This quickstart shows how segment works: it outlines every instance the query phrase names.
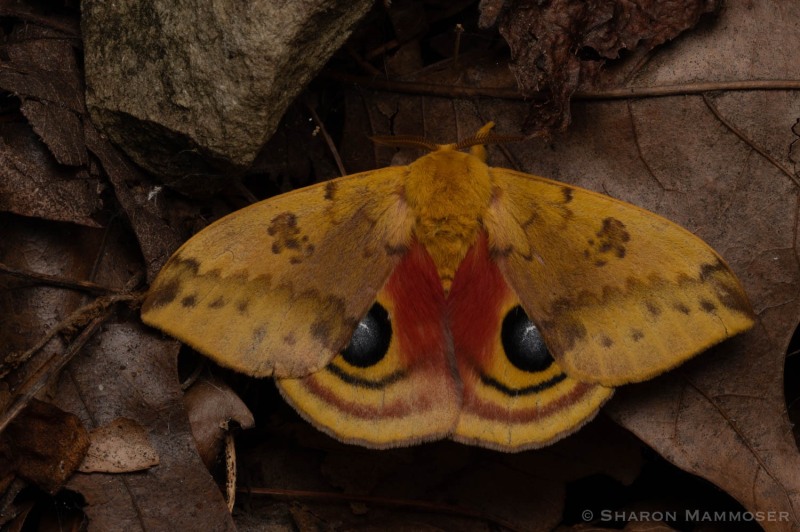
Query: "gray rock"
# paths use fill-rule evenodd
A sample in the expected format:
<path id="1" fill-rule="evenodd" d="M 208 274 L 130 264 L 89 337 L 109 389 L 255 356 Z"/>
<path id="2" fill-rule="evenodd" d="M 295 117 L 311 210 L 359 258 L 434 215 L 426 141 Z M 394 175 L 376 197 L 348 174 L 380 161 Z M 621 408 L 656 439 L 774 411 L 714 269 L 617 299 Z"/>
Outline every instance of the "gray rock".
<path id="1" fill-rule="evenodd" d="M 244 171 L 275 130 L 287 106 L 349 36 L 352 28 L 372 4 L 372 0 L 275 0 L 251 2 L 236 0 L 85 0 L 81 3 L 85 56 L 87 103 L 93 121 L 116 144 L 122 148 L 134 161 L 175 188 L 194 193 L 213 190 L 222 177 Z"/>

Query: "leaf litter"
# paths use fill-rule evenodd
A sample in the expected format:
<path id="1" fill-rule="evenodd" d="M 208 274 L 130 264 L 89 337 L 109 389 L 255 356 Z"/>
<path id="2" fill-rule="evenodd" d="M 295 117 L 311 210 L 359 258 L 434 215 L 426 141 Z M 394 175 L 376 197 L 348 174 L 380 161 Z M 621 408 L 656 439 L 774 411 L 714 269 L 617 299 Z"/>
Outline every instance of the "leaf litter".
<path id="1" fill-rule="evenodd" d="M 529 4 L 525 12 L 540 14 L 527 34 L 518 3 L 482 2 L 484 19 L 491 10 L 511 48 L 513 77 L 502 39 L 478 25 L 478 12 L 468 5 L 447 12 L 439 6 L 397 2 L 389 11 L 398 40 L 385 39 L 379 5 L 348 46 L 355 65 L 335 60 L 327 76 L 342 79 L 342 68 L 380 71 L 384 60 L 392 75 L 377 92 L 344 85 L 342 117 L 316 98 L 317 113 L 340 144 L 343 163 L 349 172 L 385 165 L 405 155 L 366 143 L 367 134 L 420 134 L 443 142 L 471 134 L 490 118 L 505 132 L 548 130 L 549 137 L 493 150 L 492 162 L 601 191 L 658 212 L 690 228 L 720 251 L 744 281 L 761 320 L 756 330 L 714 349 L 671 374 L 621 391 L 606 412 L 666 459 L 722 488 L 750 511 L 787 512 L 791 520 L 760 523 L 769 530 L 789 530 L 797 526 L 798 460 L 782 393 L 783 356 L 797 321 L 796 188 L 784 171 L 797 168 L 794 127 L 800 113 L 796 92 L 768 90 L 621 100 L 569 101 L 571 95 L 596 88 L 682 86 L 693 95 L 692 83 L 789 79 L 797 69 L 798 54 L 770 43 L 791 41 L 796 7 L 782 7 L 780 12 L 734 2 L 667 46 L 660 46 L 717 8 L 717 2 L 692 2 L 682 23 L 654 15 L 654 28 L 643 25 L 645 13 L 658 13 L 659 2 L 628 3 L 632 13 L 610 8 L 612 1 L 591 14 L 569 1 Z M 260 385 L 245 379 L 244 397 L 257 397 L 256 430 L 245 434 L 240 454 L 246 473 L 244 482 L 274 489 L 271 502 L 252 497 L 235 514 L 240 529 L 274 526 L 307 528 L 337 523 L 485 530 L 497 525 L 530 530 L 582 524 L 575 504 L 644 508 L 630 489 L 644 493 L 641 444 L 602 420 L 549 449 L 509 456 L 445 442 L 383 453 L 344 446 L 312 430 Z M 0 86 L 18 100 L 4 112 L 16 118 L 2 130 L 0 188 L 3 216 L 19 236 L 0 245 L 0 260 L 17 267 L 77 280 L 88 279 L 120 292 L 135 272 L 150 278 L 189 231 L 221 214 L 218 205 L 193 204 L 164 191 L 103 139 L 84 116 L 78 63 L 65 60 L 78 42 L 71 19 L 0 5 L 0 14 L 17 23 L 8 36 L 8 63 L 0 71 Z M 161 465 L 133 474 L 78 474 L 59 480 L 34 482 L 51 492 L 65 485 L 82 496 L 93 528 L 156 528 L 164 522 L 232 529 L 224 501 L 199 459 L 178 384 L 177 343 L 151 336 L 125 307 L 117 307 L 117 324 L 106 324 L 48 387 L 47 403 L 81 421 L 74 431 L 110 426 L 121 416 L 144 429 Z M 19 352 L 87 301 L 84 292 L 37 286 L 4 276 L 4 296 L 11 320 L 1 333 Z M 20 383 L 69 346 L 75 334 L 64 330 L 37 355 L 4 378 L 4 405 Z M 30 507 L 12 506 L 21 485 L 10 480 L 18 469 L 3 467 L 9 515 L 30 516 Z M 295 152 L 290 174 L 297 185 L 307 184 L 309 168 Z M 282 172 L 281 153 L 266 151 L 259 164 L 274 174 Z M 314 162 L 315 180 L 335 176 L 335 166 Z M 213 457 L 220 433 L 207 430 L 208 452 Z M 518 95 L 546 86 L 549 92 L 532 94 L 534 108 Z M 464 33 L 441 29 L 454 18 L 463 22 Z M 604 500 L 604 491 L 627 494 L 627 502 Z M 316 141 L 295 122 L 293 128 L 312 146 Z M 680 509 L 691 509 L 696 497 L 677 502 Z M 344 494 L 352 504 L 343 507 L 333 494 Z M 530 47 L 531 36 L 543 36 L 538 49 Z M 49 271 L 54 256 L 67 258 Z M 478 99 L 482 91 L 502 98 Z M 84 227 L 65 230 L 64 221 Z M 257 191 L 266 184 L 248 179 Z M 82 457 L 82 444 L 69 452 Z"/>

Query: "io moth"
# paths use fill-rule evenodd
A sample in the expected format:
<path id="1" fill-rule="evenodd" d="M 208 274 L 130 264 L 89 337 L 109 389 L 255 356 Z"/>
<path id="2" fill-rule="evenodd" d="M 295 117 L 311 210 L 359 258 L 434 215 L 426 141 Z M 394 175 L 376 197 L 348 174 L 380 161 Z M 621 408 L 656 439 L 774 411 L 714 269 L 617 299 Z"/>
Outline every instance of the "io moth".
<path id="1" fill-rule="evenodd" d="M 142 307 L 142 320 L 183 341 L 227 367 L 258 377 L 274 375 L 285 398 L 309 421 L 340 440 L 381 448 L 445 438 L 506 451 L 543 447 L 575 431 L 592 418 L 617 386 L 652 378 L 717 343 L 752 327 L 754 315 L 741 284 L 720 256 L 703 241 L 676 224 L 640 208 L 595 192 L 508 169 L 487 166 L 484 144 L 491 140 L 489 123 L 473 139 L 445 146 L 405 139 L 431 151 L 410 164 L 351 175 L 271 198 L 226 216 L 191 238 L 170 258 L 154 282 Z"/>

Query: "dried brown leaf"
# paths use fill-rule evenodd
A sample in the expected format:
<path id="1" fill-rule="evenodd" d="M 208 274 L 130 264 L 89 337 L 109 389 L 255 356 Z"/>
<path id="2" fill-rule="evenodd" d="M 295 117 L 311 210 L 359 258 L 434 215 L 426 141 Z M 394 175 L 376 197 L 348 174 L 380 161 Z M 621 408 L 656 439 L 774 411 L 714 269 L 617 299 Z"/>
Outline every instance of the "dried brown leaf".
<path id="1" fill-rule="evenodd" d="M 79 170 L 65 168 L 54 161 L 52 156 L 35 136 L 28 125 L 7 123 L 0 125 L 0 210 L 56 221 L 66 221 L 91 227 L 100 226 L 92 217 L 102 208 L 98 180 Z"/>
<path id="2" fill-rule="evenodd" d="M 61 165 L 86 166 L 89 162 L 80 118 L 86 114 L 83 99 L 83 87 L 74 47 L 77 41 L 73 36 L 54 29 L 33 24 L 20 22 L 14 26 L 3 48 L 9 59 L 0 70 L 0 87 L 17 95 L 21 101 L 21 110 L 33 128 Z"/>
<path id="3" fill-rule="evenodd" d="M 159 464 L 158 454 L 150 443 L 146 432 L 142 426 L 136 422 L 126 418 L 120 417 L 105 425 L 97 427 L 90 432 L 90 445 L 85 458 L 80 466 L 79 471 L 83 473 L 99 472 L 104 473 L 122 473 L 142 470 Z"/>
<path id="4" fill-rule="evenodd" d="M 149 193 L 154 190 L 141 170 L 137 168 L 104 138 L 97 131 L 88 121 L 85 125 L 85 135 L 88 148 L 99 160 L 114 188 L 116 197 L 126 214 L 144 255 L 148 280 L 152 279 L 182 240 L 177 231 L 168 225 L 161 216 L 163 209 L 156 201 L 150 199 Z"/>
<path id="5" fill-rule="evenodd" d="M 89 446 L 89 434 L 76 416 L 62 410 L 51 404 L 34 399 L 8 427 L 2 435 L 11 460 L 17 473 L 35 485 L 52 494 L 59 490 L 78 468 L 84 457 Z"/>
<path id="6" fill-rule="evenodd" d="M 192 433 L 200 455 L 207 468 L 211 469 L 218 459 L 224 443 L 225 435 L 228 431 L 228 421 L 234 421 L 243 429 L 252 428 L 255 422 L 252 414 L 245 404 L 226 383 L 212 376 L 204 376 L 197 380 L 186 392 L 183 400 L 191 423 Z"/>
<path id="7" fill-rule="evenodd" d="M 511 65 L 521 91 L 528 96 L 542 90 L 550 95 L 548 102 L 533 105 L 523 127 L 527 133 L 547 132 L 565 128 L 570 122 L 570 99 L 578 88 L 592 85 L 606 61 L 618 58 L 622 52 L 630 52 L 638 48 L 648 51 L 696 25 L 702 15 L 718 10 L 719 0 L 591 0 L 557 0 L 546 2 L 522 0 L 507 3 L 498 23 L 499 30 L 511 48 L 512 61 Z M 494 3 L 485 7 L 491 11 L 498 9 Z M 488 14 L 485 22 L 492 18 Z"/>

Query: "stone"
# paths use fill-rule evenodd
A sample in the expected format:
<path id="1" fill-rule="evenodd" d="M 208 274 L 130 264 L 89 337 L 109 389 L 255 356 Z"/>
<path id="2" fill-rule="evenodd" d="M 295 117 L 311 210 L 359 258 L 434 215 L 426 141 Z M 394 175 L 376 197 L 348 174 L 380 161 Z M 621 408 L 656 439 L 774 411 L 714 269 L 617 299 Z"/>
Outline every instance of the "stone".
<path id="1" fill-rule="evenodd" d="M 81 3 L 85 58 L 87 104 L 92 121 L 135 162 L 177 190 L 193 194 L 213 191 L 226 179 L 245 170 L 275 130 L 288 105 L 347 38 L 356 23 L 374 3 L 370 0 L 323 0 L 243 2 L 239 0 L 121 0 L 115 1 L 85 0 Z"/>

